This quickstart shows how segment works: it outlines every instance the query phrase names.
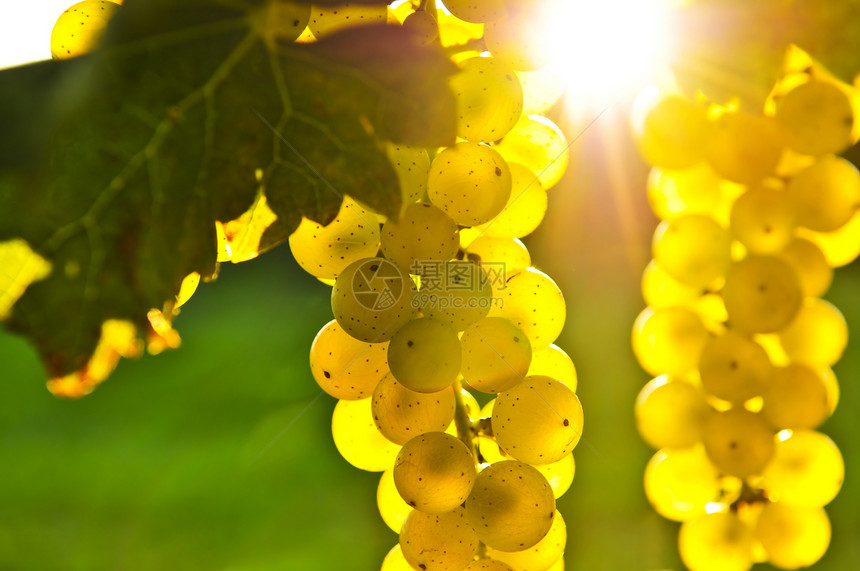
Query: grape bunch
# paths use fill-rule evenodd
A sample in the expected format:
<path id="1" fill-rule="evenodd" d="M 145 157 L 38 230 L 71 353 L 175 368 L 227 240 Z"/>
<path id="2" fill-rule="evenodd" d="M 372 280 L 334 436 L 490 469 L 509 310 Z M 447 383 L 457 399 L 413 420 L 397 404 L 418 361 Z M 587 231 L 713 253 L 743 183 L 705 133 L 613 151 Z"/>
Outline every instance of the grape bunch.
<path id="1" fill-rule="evenodd" d="M 310 351 L 310 372 L 323 391 L 338 399 L 332 418 L 332 437 L 343 458 L 360 469 L 381 472 L 376 498 L 382 519 L 400 538 L 382 563 L 382 569 L 535 571 L 562 570 L 567 528 L 555 502 L 571 485 L 575 466 L 572 452 L 581 437 L 584 416 L 576 391 L 577 374 L 571 358 L 554 343 L 565 322 L 565 301 L 555 281 L 534 266 L 522 239 L 539 225 L 547 209 L 547 190 L 560 180 L 567 162 L 567 142 L 556 125 L 541 115 L 558 98 L 548 95 L 548 83 L 516 47 L 514 15 L 505 1 L 466 2 L 449 0 L 446 11 L 430 2 L 401 3 L 394 8 L 344 5 L 335 9 L 313 8 L 307 30 L 315 38 L 345 26 L 387 20 L 412 29 L 417 41 L 445 46 L 461 70 L 449 79 L 457 110 L 457 142 L 445 148 L 427 150 L 388 143 L 387 154 L 398 176 L 403 202 L 399 217 L 390 219 L 346 195 L 335 219 L 325 226 L 305 218 L 288 240 L 294 257 L 303 269 L 330 286 L 333 319 L 318 332 Z"/>
<path id="2" fill-rule="evenodd" d="M 646 306 L 633 325 L 632 346 L 640 365 L 654 378 L 643 387 L 634 405 L 639 434 L 657 451 L 645 467 L 645 494 L 658 514 L 681 523 L 678 541 L 681 558 L 691 571 L 743 571 L 764 560 L 777 568 L 794 569 L 815 564 L 828 548 L 832 529 L 824 507 L 839 493 L 844 477 L 844 462 L 836 444 L 817 428 L 834 412 L 840 391 L 832 369 L 846 347 L 848 331 L 843 315 L 823 297 L 831 284 L 834 267 L 845 265 L 860 255 L 860 172 L 840 154 L 859 139 L 854 119 L 859 93 L 808 60 L 791 64 L 759 113 L 647 88 L 640 96 L 630 117 L 641 152 L 652 166 L 647 189 L 652 210 L 661 220 L 653 236 L 652 257 L 640 282 Z"/>

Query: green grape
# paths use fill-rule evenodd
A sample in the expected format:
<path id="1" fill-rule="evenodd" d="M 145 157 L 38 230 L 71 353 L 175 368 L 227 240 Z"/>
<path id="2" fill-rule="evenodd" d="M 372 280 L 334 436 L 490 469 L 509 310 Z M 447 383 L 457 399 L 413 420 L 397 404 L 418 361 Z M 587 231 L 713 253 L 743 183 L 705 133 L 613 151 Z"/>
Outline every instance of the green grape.
<path id="1" fill-rule="evenodd" d="M 719 502 L 721 498 L 722 483 L 719 472 L 709 459 L 702 444 L 699 443 L 691 447 L 682 449 L 663 449 L 656 452 L 646 466 L 644 474 L 644 486 L 646 497 L 655 510 L 663 517 L 676 521 L 689 521 L 702 516 L 706 513 L 706 504 Z"/>
<path id="2" fill-rule="evenodd" d="M 842 487 L 845 473 L 844 461 L 836 444 L 827 435 L 811 430 L 794 430 L 781 433 L 776 444 L 774 458 L 763 473 L 762 486 L 772 501 L 793 505 L 809 507 L 822 507 L 834 499 Z"/>
<path id="3" fill-rule="evenodd" d="M 708 333 L 699 315 L 690 309 L 682 307 L 668 307 L 657 309 L 648 307 L 641 312 L 635 321 L 632 332 L 632 345 L 634 353 L 643 369 L 653 376 L 664 374 L 683 375 L 696 369 L 703 349 L 708 339 Z"/>
<path id="4" fill-rule="evenodd" d="M 860 173 L 854 165 L 844 158 L 831 155 L 825 155 L 793 177 L 786 188 L 786 196 L 796 211 L 798 225 L 819 232 L 827 232 L 836 230 L 846 224 L 860 208 Z"/>
<path id="5" fill-rule="evenodd" d="M 682 169 L 690 167 L 703 160 L 714 127 L 708 119 L 705 107 L 683 96 L 672 94 L 660 96 L 655 90 L 647 89 L 637 100 L 631 120 L 634 137 L 643 156 L 651 165 L 672 169 Z"/>
<path id="6" fill-rule="evenodd" d="M 388 347 L 388 343 L 369 343 L 358 341 L 345 332 L 336 321 L 332 320 L 319 331 L 312 344 L 310 352 L 310 364 L 312 375 L 319 386 L 328 394 L 336 398 L 346 400 L 358 400 L 368 398 L 372 393 L 378 382 L 389 373 L 386 354 Z"/>
<path id="7" fill-rule="evenodd" d="M 425 267 L 430 266 L 432 270 L 438 268 L 440 262 L 448 260 L 455 256 L 459 247 L 459 231 L 456 223 L 437 207 L 426 203 L 415 203 L 406 207 L 398 221 L 388 220 L 381 228 L 381 251 L 384 256 L 399 266 L 404 272 L 419 275 L 423 274 Z"/>
<path id="8" fill-rule="evenodd" d="M 762 544 L 769 564 L 782 569 L 796 569 L 813 565 L 823 556 L 829 546 L 831 535 L 831 525 L 825 510 L 821 508 L 794 506 L 780 502 L 766 504 L 757 521 L 755 529 L 755 537 Z"/>
<path id="9" fill-rule="evenodd" d="M 271 49 L 277 49 L 278 43 L 292 42 L 300 36 L 308 25 L 311 13 L 311 8 L 310 4 L 304 4 L 287 0 L 274 0 L 264 4 L 252 17 L 252 23 L 255 30 L 264 40 Z"/>
<path id="10" fill-rule="evenodd" d="M 575 461 L 572 453 L 563 457 L 562 459 L 552 463 L 535 466 L 538 471 L 542 473 L 549 483 L 556 498 L 561 497 L 570 487 L 573 481 L 575 474 Z"/>
<path id="11" fill-rule="evenodd" d="M 566 545 L 567 533 L 566 525 L 560 512 L 556 510 L 553 518 L 552 525 L 547 533 L 537 544 L 525 550 L 509 552 L 487 547 L 487 554 L 491 557 L 508 564 L 516 571 L 547 571 L 557 561 L 562 557 Z"/>
<path id="12" fill-rule="evenodd" d="M 516 163 L 509 164 L 512 180 L 512 190 L 508 202 L 502 211 L 492 220 L 478 227 L 485 236 L 500 238 L 519 238 L 532 233 L 540 224 L 543 219 L 547 209 L 547 195 L 540 182 L 539 178 L 529 169 Z"/>
<path id="13" fill-rule="evenodd" d="M 504 61 L 516 71 L 531 71 L 538 70 L 549 64 L 552 54 L 539 22 L 541 17 L 540 6 L 536 4 L 534 11 L 531 6 L 507 17 L 486 24 L 484 30 L 484 40 L 486 47 L 494 57 Z"/>
<path id="14" fill-rule="evenodd" d="M 560 460 L 572 451 L 580 439 L 583 426 L 582 408 L 578 397 L 565 385 L 551 377 L 541 376 L 529 376 L 516 386 L 499 394 L 492 411 L 492 425 L 495 438 L 502 449 L 516 459 L 534 465 L 549 464 Z"/>
<path id="15" fill-rule="evenodd" d="M 738 332 L 727 330 L 724 334 L 710 339 L 706 344 L 700 357 L 699 368 L 702 387 L 710 394 L 734 404 L 740 404 L 749 399 L 762 394 L 770 385 L 774 372 L 774 368 L 765 349 L 754 340 Z"/>
<path id="16" fill-rule="evenodd" d="M 463 358 L 461 371 L 465 382 L 472 388 L 487 393 L 497 393 L 511 388 L 521 382 L 528 372 L 532 351 L 529 341 L 524 332 L 507 319 L 500 317 L 487 317 L 474 323 L 465 329 L 460 340 Z"/>
<path id="17" fill-rule="evenodd" d="M 692 520 L 684 522 L 681 526 L 678 539 L 680 555 L 684 563 L 690 571 L 745 571 L 753 567 L 753 533 L 738 517 L 734 512 L 718 512 L 704 514 Z"/>
<path id="18" fill-rule="evenodd" d="M 400 532 L 400 544 L 403 556 L 414 568 L 424 571 L 446 571 L 465 568 L 477 553 L 478 541 L 475 531 L 467 520 L 464 508 L 458 507 L 454 510 L 440 514 L 429 514 L 415 510 L 409 514 Z"/>
<path id="19" fill-rule="evenodd" d="M 652 244 L 653 260 L 671 276 L 683 284 L 700 288 L 706 288 L 716 280 L 724 276 L 731 263 L 731 235 L 728 229 L 721 226 L 710 216 L 698 214 L 690 214 L 673 220 L 660 222 L 655 231 Z"/>
<path id="20" fill-rule="evenodd" d="M 788 146 L 801 154 L 818 156 L 830 153 L 840 153 L 852 144 L 852 131 L 854 124 L 853 110 L 849 97 L 840 88 L 830 83 L 816 80 L 812 80 L 794 88 L 779 99 L 776 106 L 776 117 L 786 133 Z"/>
<path id="21" fill-rule="evenodd" d="M 478 473 L 472 491 L 465 503 L 465 515 L 480 540 L 490 548 L 504 552 L 521 551 L 533 547 L 548 533 L 553 523 L 556 505 L 551 487 L 542 474 L 532 466 L 521 461 L 505 460 L 488 466 Z"/>
<path id="22" fill-rule="evenodd" d="M 848 222 L 836 230 L 829 232 L 816 232 L 802 228 L 798 228 L 798 236 L 805 238 L 815 243 L 822 251 L 829 265 L 835 268 L 845 266 L 849 264 L 860 256 L 860 210 L 857 210 Z"/>
<path id="23" fill-rule="evenodd" d="M 774 257 L 751 255 L 741 261 L 734 263 L 727 273 L 722 293 L 731 327 L 745 333 L 768 333 L 778 331 L 787 325 L 795 316 L 801 304 L 802 294 L 799 279 L 792 267 L 780 259 Z"/>
<path id="24" fill-rule="evenodd" d="M 93 51 L 97 45 L 109 21 L 120 6 L 116 3 L 104 0 L 87 0 L 77 3 L 66 9 L 56 21 L 51 32 L 50 47 L 53 59 L 66 59 L 76 57 Z"/>
<path id="25" fill-rule="evenodd" d="M 314 5 L 312 11 L 308 26 L 314 37 L 320 39 L 346 27 L 364 24 L 383 23 L 387 21 L 388 9 L 386 5 L 367 5 L 346 2 L 340 5 L 324 6 Z"/>
<path id="26" fill-rule="evenodd" d="M 521 118 L 502 140 L 492 146 L 507 162 L 521 164 L 537 174 L 544 189 L 548 190 L 557 184 L 566 170 L 569 160 L 569 145 L 562 132 L 557 125 L 548 119 L 539 115 L 532 115 Z"/>
<path id="27" fill-rule="evenodd" d="M 335 407 L 332 417 L 332 433 L 334 442 L 339 452 L 347 462 L 360 469 L 368 471 L 381 472 L 392 465 L 400 448 L 382 435 L 374 424 L 371 408 L 371 398 L 353 401 L 340 400 Z"/>
<path id="28" fill-rule="evenodd" d="M 730 217 L 730 228 L 734 237 L 742 243 L 750 252 L 760 254 L 770 254 L 782 250 L 794 238 L 795 222 L 795 213 L 784 192 L 765 188 L 754 188 L 738 197 L 732 207 Z"/>
<path id="29" fill-rule="evenodd" d="M 500 291 L 501 302 L 490 309 L 489 315 L 503 317 L 509 320 L 524 332 L 534 348 L 548 345 L 556 339 L 564 326 L 566 311 L 565 301 L 557 284 L 546 274 L 534 268 L 527 269 L 507 279 L 504 289 Z"/>
<path id="30" fill-rule="evenodd" d="M 643 272 L 641 286 L 643 298 L 647 306 L 657 309 L 674 306 L 693 306 L 699 298 L 701 293 L 700 289 L 680 282 L 674 278 L 652 259 Z"/>
<path id="31" fill-rule="evenodd" d="M 774 433 L 762 416 L 740 407 L 736 407 L 728 410 L 712 414 L 704 425 L 703 442 L 709 458 L 723 472 L 741 478 L 760 473 L 774 455 Z"/>
<path id="32" fill-rule="evenodd" d="M 576 392 L 577 386 L 577 375 L 574 363 L 568 355 L 560 348 L 554 344 L 549 345 L 537 348 L 532 353 L 531 363 L 527 372 L 528 375 L 542 375 L 552 377 L 566 385 L 573 391 Z"/>
<path id="33" fill-rule="evenodd" d="M 827 301 L 816 298 L 806 298 L 794 319 L 782 330 L 778 333 L 781 346 L 790 360 L 820 367 L 829 367 L 836 363 L 841 357 L 847 345 L 848 335 L 847 323 L 839 310 Z"/>
<path id="34" fill-rule="evenodd" d="M 779 126 L 773 118 L 742 113 L 728 113 L 719 117 L 715 122 L 716 126 L 707 153 L 707 158 L 710 164 L 719 175 L 731 181 L 743 184 L 755 184 L 774 172 L 782 155 L 785 143 L 784 138 Z"/>
<path id="35" fill-rule="evenodd" d="M 442 210 L 456 222 L 461 225 L 472 226 L 489 221 L 503 210 L 510 196 L 512 183 L 510 171 L 506 162 L 497 151 L 486 145 L 469 142 L 461 142 L 445 149 L 434 158 L 428 180 L 428 195 L 431 202 Z"/>
<path id="36" fill-rule="evenodd" d="M 481 464 L 488 463 L 495 463 L 500 461 L 514 459 L 503 452 L 494 438 L 486 436 L 478 436 L 476 440 L 476 445 L 480 455 L 479 460 Z M 487 417 L 490 415 L 484 415 L 483 416 Z"/>
<path id="37" fill-rule="evenodd" d="M 521 115 L 523 107 L 523 90 L 516 73 L 503 62 L 494 57 L 472 57 L 459 63 L 460 71 L 449 78 L 448 83 L 455 99 L 457 111 L 457 136 L 475 142 L 492 142 L 500 139 L 514 127 Z"/>
<path id="38" fill-rule="evenodd" d="M 779 257 L 788 263 L 795 271 L 799 279 L 802 290 L 805 297 L 821 297 L 828 291 L 833 279 L 833 269 L 819 246 L 807 239 L 796 237 L 779 253 Z"/>
<path id="39" fill-rule="evenodd" d="M 380 241 L 380 233 L 375 215 L 349 197 L 344 197 L 339 212 L 333 221 L 325 226 L 304 217 L 297 229 L 290 235 L 289 242 L 291 251 L 298 264 L 306 271 L 316 277 L 324 279 L 335 279 L 347 266 L 359 260 L 375 256 L 379 249 Z"/>
<path id="40" fill-rule="evenodd" d="M 723 225 L 728 225 L 729 207 L 733 200 L 743 192 L 746 188 L 720 178 L 706 162 L 700 162 L 693 166 L 682 170 L 671 170 L 654 167 L 649 174 L 646 187 L 649 204 L 655 215 L 662 220 L 671 220 L 689 214 L 704 214 L 712 217 Z"/>
<path id="41" fill-rule="evenodd" d="M 421 281 L 421 286 L 416 299 L 424 316 L 444 323 L 451 326 L 458 331 L 462 331 L 471 324 L 485 317 L 489 312 L 494 301 L 492 284 L 481 264 L 466 260 L 455 260 L 442 265 L 442 276 L 431 276 L 425 271 Z"/>
<path id="42" fill-rule="evenodd" d="M 430 13 L 425 10 L 417 10 L 406 17 L 402 24 L 403 28 L 412 32 L 417 42 L 422 45 L 426 45 L 431 43 L 438 38 L 438 24 L 436 18 Z"/>
<path id="43" fill-rule="evenodd" d="M 400 544 L 398 542 L 387 554 L 382 563 L 381 571 L 414 571 L 414 568 L 407 562 L 402 553 Z"/>
<path id="44" fill-rule="evenodd" d="M 495 559 L 484 558 L 471 562 L 463 571 L 515 571 L 510 566 L 503 562 Z"/>
<path id="45" fill-rule="evenodd" d="M 776 429 L 792 429 L 815 428 L 827 419 L 830 414 L 829 399 L 822 374 L 805 365 L 798 363 L 792 363 L 784 367 L 777 368 L 769 388 L 763 394 L 761 414 Z"/>
<path id="46" fill-rule="evenodd" d="M 372 399 L 372 418 L 381 434 L 392 442 L 403 445 L 414 437 L 427 432 L 443 432 L 453 420 L 455 409 L 455 399 L 453 387 L 450 386 L 436 393 L 421 393 L 410 390 L 399 383 L 390 375 L 381 380 L 374 391 Z"/>
<path id="47" fill-rule="evenodd" d="M 634 408 L 637 426 L 640 434 L 649 445 L 655 448 L 688 448 L 701 440 L 704 426 L 711 412 L 704 394 L 700 388 L 686 381 L 678 379 L 669 379 L 665 374 L 652 380 L 644 386 L 637 397 Z"/>
<path id="48" fill-rule="evenodd" d="M 417 318 L 402 326 L 391 339 L 388 349 L 388 362 L 391 373 L 398 382 L 410 390 L 423 393 L 433 393 L 444 389 L 449 386 L 456 380 L 460 370 L 462 361 L 460 341 L 456 332 L 451 325 L 428 318 Z"/>
<path id="49" fill-rule="evenodd" d="M 393 470 L 394 481 L 398 491 L 407 504 L 425 513 L 440 513 L 449 512 L 464 502 L 471 491 L 476 475 L 475 460 L 470 450 L 456 437 L 440 432 L 429 432 L 413 438 L 406 443 L 398 454 Z"/>
<path id="50" fill-rule="evenodd" d="M 481 236 L 465 244 L 465 252 L 468 259 L 474 259 L 480 262 L 490 281 L 493 291 L 499 294 L 505 289 L 508 279 L 524 271 L 531 266 L 531 257 L 523 243 L 518 239 L 507 239 Z M 461 246 L 463 238 L 465 232 L 461 232 Z"/>
<path id="51" fill-rule="evenodd" d="M 365 258 L 352 263 L 339 274 L 332 289 L 332 309 L 336 320 L 346 332 L 357 339 L 371 343 L 386 342 L 404 325 L 411 320 L 415 311 L 413 306 L 414 284 L 409 276 L 392 263 L 382 258 Z"/>
<path id="52" fill-rule="evenodd" d="M 492 22 L 505 17 L 507 13 L 506 5 L 504 0 L 447 0 L 443 3 L 450 13 L 456 17 L 467 22 L 476 23 L 481 23 Z"/>
<path id="53" fill-rule="evenodd" d="M 393 468 L 388 468 L 381 475 L 377 488 L 377 504 L 379 512 L 385 524 L 397 534 L 401 531 L 403 523 L 408 515 L 414 509 L 403 500 L 398 491 L 395 484 L 393 474 Z"/>
<path id="54" fill-rule="evenodd" d="M 426 193 L 427 180 L 430 172 L 430 160 L 426 149 L 391 143 L 387 143 L 386 148 L 387 155 L 397 175 L 404 209 L 410 204 L 418 201 L 423 198 Z"/>

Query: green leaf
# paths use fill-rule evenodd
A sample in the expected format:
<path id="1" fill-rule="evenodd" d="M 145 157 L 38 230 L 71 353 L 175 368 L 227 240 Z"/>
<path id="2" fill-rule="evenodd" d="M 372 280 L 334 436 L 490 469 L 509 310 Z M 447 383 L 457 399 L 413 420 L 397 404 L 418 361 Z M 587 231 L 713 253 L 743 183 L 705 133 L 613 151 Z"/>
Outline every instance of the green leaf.
<path id="1" fill-rule="evenodd" d="M 455 113 L 446 78 L 456 69 L 438 49 L 419 46 L 405 30 L 391 26 L 357 27 L 312 44 L 284 44 L 273 41 L 258 26 L 265 1 L 127 0 L 106 33 L 104 49 L 83 58 L 32 65 L 0 72 L 0 211 L 0 241 L 21 237 L 54 268 L 44 280 L 31 284 L 12 310 L 7 326 L 32 340 L 53 377 L 83 368 L 95 348 L 103 321 L 124 318 L 144 328 L 148 309 L 163 307 L 178 291 L 182 278 L 193 271 L 212 276 L 216 269 L 215 222 L 236 219 L 252 205 L 261 187 L 278 218 L 277 232 L 266 237 L 266 248 L 285 237 L 304 215 L 323 223 L 332 219 L 346 193 L 389 215 L 396 215 L 401 201 L 396 177 L 382 146 L 385 140 L 432 147 L 453 142 Z"/>

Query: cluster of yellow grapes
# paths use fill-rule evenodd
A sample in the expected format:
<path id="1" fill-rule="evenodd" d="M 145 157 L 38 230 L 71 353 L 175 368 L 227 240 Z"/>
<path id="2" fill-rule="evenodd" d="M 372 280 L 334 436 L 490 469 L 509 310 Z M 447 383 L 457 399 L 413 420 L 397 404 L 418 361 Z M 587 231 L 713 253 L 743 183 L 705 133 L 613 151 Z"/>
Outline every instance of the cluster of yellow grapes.
<path id="1" fill-rule="evenodd" d="M 399 179 L 404 204 L 398 219 L 388 219 L 347 195 L 335 220 L 324 226 L 305 218 L 288 240 L 295 259 L 306 271 L 332 286 L 333 319 L 317 334 L 310 351 L 310 368 L 319 387 L 338 400 L 332 419 L 333 440 L 344 458 L 359 469 L 381 472 L 377 495 L 381 517 L 400 539 L 382 562 L 382 570 L 440 570 L 541 571 L 562 569 L 567 530 L 555 500 L 569 488 L 574 476 L 573 449 L 580 439 L 583 417 L 572 360 L 553 342 L 561 332 L 566 312 L 563 296 L 551 278 L 534 267 L 521 238 L 539 226 L 547 207 L 547 191 L 562 176 L 567 162 L 567 142 L 552 121 L 535 114 L 546 109 L 558 98 L 547 96 L 547 81 L 527 82 L 540 76 L 514 47 L 512 11 L 505 2 L 450 2 L 445 10 L 428 2 L 312 9 L 303 42 L 346 26 L 387 20 L 415 30 L 418 41 L 443 45 L 461 69 L 449 80 L 457 105 L 457 142 L 448 147 L 429 150 L 390 144 L 387 152 Z M 502 29 L 490 41 L 490 27 Z"/>
<path id="2" fill-rule="evenodd" d="M 849 263 L 860 254 L 860 175 L 853 165 L 838 155 L 858 139 L 854 120 L 857 90 L 833 79 L 817 66 L 803 66 L 780 81 L 760 114 L 648 89 L 641 95 L 633 114 L 633 129 L 643 155 L 654 166 L 648 181 L 648 197 L 654 212 L 662 219 L 653 237 L 653 258 L 643 274 L 642 289 L 646 305 L 633 326 L 632 345 L 640 364 L 654 378 L 643 387 L 634 406 L 637 426 L 645 441 L 658 450 L 645 468 L 645 494 L 658 513 L 680 523 L 679 550 L 685 565 L 693 571 L 742 571 L 763 560 L 778 568 L 795 569 L 816 563 L 830 544 L 830 522 L 823 507 L 835 498 L 842 485 L 845 464 L 832 439 L 816 430 L 834 411 L 840 390 L 830 367 L 838 361 L 847 343 L 847 324 L 836 307 L 821 298 L 830 287 L 834 267 Z"/>

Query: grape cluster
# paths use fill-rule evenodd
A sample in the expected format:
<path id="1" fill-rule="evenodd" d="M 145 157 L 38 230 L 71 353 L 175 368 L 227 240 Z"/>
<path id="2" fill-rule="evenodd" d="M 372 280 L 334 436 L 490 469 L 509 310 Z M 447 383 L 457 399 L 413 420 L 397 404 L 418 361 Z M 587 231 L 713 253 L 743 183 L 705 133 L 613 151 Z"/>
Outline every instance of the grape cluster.
<path id="1" fill-rule="evenodd" d="M 637 425 L 642 438 L 657 451 L 645 468 L 644 483 L 648 500 L 662 517 L 681 522 L 678 550 L 690 571 L 744 571 L 761 561 L 786 570 L 813 565 L 829 546 L 831 528 L 824 507 L 839 493 L 845 472 L 840 450 L 828 436 L 816 430 L 834 411 L 840 391 L 831 367 L 840 357 L 847 343 L 847 325 L 837 308 L 822 298 L 831 283 L 834 267 L 849 263 L 860 254 L 860 172 L 839 154 L 858 140 L 852 103 L 859 97 L 852 87 L 838 82 L 817 66 L 803 66 L 788 72 L 776 86 L 760 114 L 647 88 L 633 109 L 633 131 L 643 155 L 653 166 L 648 182 L 648 199 L 660 221 L 652 240 L 653 259 L 643 273 L 642 292 L 647 305 L 633 325 L 632 346 L 640 365 L 654 377 L 641 391 L 634 406 Z"/>
<path id="2" fill-rule="evenodd" d="M 380 515 L 400 540 L 383 561 L 381 569 L 538 571 L 562 569 L 567 530 L 555 500 L 567 490 L 574 477 L 573 450 L 580 438 L 584 420 L 573 361 L 554 343 L 565 322 L 565 301 L 555 281 L 532 265 L 529 252 L 520 240 L 538 227 L 547 209 L 547 190 L 559 180 L 567 163 L 567 143 L 558 127 L 539 113 L 556 101 L 508 38 L 511 32 L 494 31 L 500 56 L 485 54 L 484 24 L 512 19 L 507 2 L 449 2 L 447 11 L 430 9 L 433 3 L 403 3 L 394 8 L 354 6 L 312 10 L 308 29 L 316 38 L 342 26 L 387 18 L 411 29 L 419 42 L 445 45 L 461 70 L 449 79 L 457 110 L 457 142 L 446 148 L 428 150 L 391 144 L 386 148 L 400 184 L 403 206 L 397 219 L 388 219 L 347 195 L 334 221 L 324 226 L 305 218 L 288 240 L 296 261 L 308 272 L 332 287 L 331 304 L 334 318 L 317 333 L 310 352 L 311 372 L 322 390 L 339 400 L 331 418 L 334 443 L 345 459 L 360 469 L 381 472 L 377 495 Z"/>

